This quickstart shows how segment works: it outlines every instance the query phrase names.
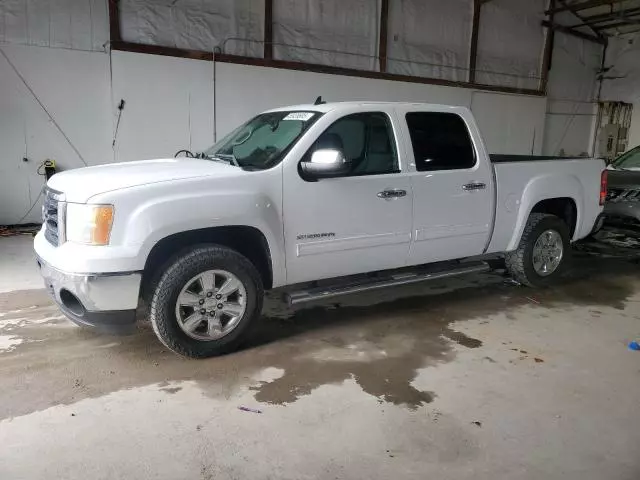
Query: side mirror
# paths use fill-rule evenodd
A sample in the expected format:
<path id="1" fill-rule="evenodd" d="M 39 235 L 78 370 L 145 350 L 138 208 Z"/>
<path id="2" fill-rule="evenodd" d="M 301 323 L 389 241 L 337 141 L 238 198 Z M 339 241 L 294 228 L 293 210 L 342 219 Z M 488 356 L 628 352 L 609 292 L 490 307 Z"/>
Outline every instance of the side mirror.
<path id="1" fill-rule="evenodd" d="M 347 160 L 342 151 L 335 149 L 321 149 L 313 152 L 309 161 L 305 161 L 301 162 L 301 169 L 304 175 L 310 179 L 331 178 L 345 175 L 349 173 L 351 169 L 351 162 Z"/>

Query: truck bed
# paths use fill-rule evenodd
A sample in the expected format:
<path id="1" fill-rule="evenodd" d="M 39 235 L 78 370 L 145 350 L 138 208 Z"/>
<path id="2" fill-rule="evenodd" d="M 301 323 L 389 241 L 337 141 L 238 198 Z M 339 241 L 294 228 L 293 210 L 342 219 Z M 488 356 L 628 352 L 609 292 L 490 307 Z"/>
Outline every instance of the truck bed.
<path id="1" fill-rule="evenodd" d="M 502 154 L 490 154 L 489 156 L 492 163 L 504 163 L 517 162 L 540 161 L 577 160 L 583 159 L 588 161 L 589 157 L 568 157 L 548 156 L 526 155 Z"/>
<path id="2" fill-rule="evenodd" d="M 590 158 L 571 158 L 510 155 L 499 155 L 497 163 L 491 155 L 496 183 L 495 227 L 487 253 L 510 251 L 516 248 L 530 211 L 539 201 L 560 196 L 575 199 L 579 202 L 576 206 L 578 213 L 577 223 L 571 240 L 583 238 L 590 232 L 600 211 L 598 204 L 600 189 L 600 174 L 604 166 L 601 160 Z"/>

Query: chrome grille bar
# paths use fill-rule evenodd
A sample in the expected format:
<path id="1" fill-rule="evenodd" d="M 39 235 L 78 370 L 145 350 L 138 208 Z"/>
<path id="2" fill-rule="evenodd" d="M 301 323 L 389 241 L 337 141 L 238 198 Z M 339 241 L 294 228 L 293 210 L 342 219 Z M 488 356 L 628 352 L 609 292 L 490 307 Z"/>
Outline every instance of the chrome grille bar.
<path id="1" fill-rule="evenodd" d="M 45 192 L 42 210 L 42 220 L 45 228 L 44 233 L 45 237 L 52 245 L 57 246 L 61 245 L 65 240 L 64 230 L 66 209 L 66 205 L 64 201 L 64 194 L 45 186 Z"/>

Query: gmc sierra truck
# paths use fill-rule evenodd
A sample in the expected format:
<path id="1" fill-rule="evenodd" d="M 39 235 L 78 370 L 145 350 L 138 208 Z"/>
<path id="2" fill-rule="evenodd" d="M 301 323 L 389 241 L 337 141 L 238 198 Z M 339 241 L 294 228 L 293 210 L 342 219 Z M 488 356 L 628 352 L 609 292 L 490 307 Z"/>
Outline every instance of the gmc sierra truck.
<path id="1" fill-rule="evenodd" d="M 476 122 L 467 108 L 413 103 L 332 103 L 278 108 L 256 116 L 202 153 L 182 152 L 187 157 L 132 162 L 84 168 L 55 174 L 46 185 L 42 228 L 34 239 L 35 249 L 45 284 L 66 316 L 76 323 L 113 331 L 132 330 L 139 302 L 148 300 L 150 321 L 161 342 L 176 353 L 192 357 L 207 357 L 234 349 L 243 338 L 251 324 L 260 318 L 265 289 L 277 289 L 293 304 L 356 292 L 488 270 L 490 257 L 503 256 L 508 270 L 519 283 L 539 287 L 553 282 L 567 265 L 571 242 L 588 236 L 601 212 L 606 195 L 606 170 L 602 160 L 488 155 Z"/>

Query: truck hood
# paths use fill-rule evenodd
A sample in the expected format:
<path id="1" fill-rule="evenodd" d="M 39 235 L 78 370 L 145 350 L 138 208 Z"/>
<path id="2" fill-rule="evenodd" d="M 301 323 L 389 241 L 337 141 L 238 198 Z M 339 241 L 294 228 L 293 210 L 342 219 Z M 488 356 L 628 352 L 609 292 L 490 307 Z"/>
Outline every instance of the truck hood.
<path id="1" fill-rule="evenodd" d="M 178 158 L 180 159 L 159 159 L 119 163 L 75 169 L 55 174 L 47 183 L 50 188 L 64 193 L 68 202 L 85 203 L 93 196 L 111 191 L 155 183 L 210 176 L 221 177 L 234 177 L 242 174 L 243 170 L 237 167 L 219 162 L 201 159 Z"/>

